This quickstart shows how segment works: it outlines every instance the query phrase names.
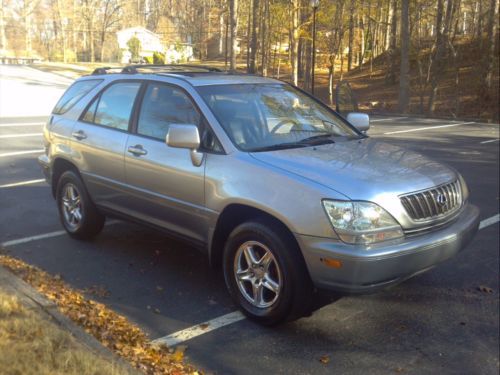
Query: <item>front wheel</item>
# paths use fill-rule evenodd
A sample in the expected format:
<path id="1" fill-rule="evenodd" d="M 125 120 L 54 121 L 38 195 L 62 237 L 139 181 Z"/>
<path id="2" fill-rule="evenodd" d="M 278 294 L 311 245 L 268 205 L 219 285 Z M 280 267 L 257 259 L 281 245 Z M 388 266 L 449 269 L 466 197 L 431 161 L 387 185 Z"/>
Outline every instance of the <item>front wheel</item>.
<path id="1" fill-rule="evenodd" d="M 296 243 L 279 227 L 272 221 L 265 219 L 241 224 L 233 230 L 226 243 L 224 254 L 224 274 L 226 285 L 233 299 L 239 306 L 243 313 L 253 320 L 265 325 L 272 325 L 288 320 L 296 319 L 308 313 L 310 308 L 312 292 L 312 284 L 306 269 L 304 260 Z"/>
<path id="2" fill-rule="evenodd" d="M 91 239 L 103 229 L 105 218 L 99 211 L 91 200 L 85 187 L 80 177 L 74 171 L 66 171 L 60 177 L 57 184 L 56 198 L 61 221 L 65 229 L 70 236 L 79 239 Z"/>

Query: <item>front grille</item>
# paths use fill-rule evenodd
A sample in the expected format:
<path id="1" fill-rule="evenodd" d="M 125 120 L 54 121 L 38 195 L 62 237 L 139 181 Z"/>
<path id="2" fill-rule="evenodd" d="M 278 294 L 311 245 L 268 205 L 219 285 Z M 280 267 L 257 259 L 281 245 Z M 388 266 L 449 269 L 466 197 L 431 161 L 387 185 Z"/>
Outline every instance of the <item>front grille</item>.
<path id="1" fill-rule="evenodd" d="M 460 207 L 462 203 L 462 196 L 459 182 L 457 181 L 443 185 L 430 189 L 400 196 L 401 202 L 410 217 L 414 220 L 426 220 L 445 215 L 450 214 Z"/>

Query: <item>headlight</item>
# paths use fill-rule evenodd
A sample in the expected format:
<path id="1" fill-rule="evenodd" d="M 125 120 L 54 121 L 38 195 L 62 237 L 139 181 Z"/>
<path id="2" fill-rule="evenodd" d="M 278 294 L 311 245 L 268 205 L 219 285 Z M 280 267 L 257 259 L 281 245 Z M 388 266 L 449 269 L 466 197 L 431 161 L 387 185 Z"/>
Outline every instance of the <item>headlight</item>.
<path id="1" fill-rule="evenodd" d="M 323 206 L 332 225 L 342 241 L 354 244 L 368 244 L 403 237 L 404 235 L 400 225 L 389 213 L 379 206 L 371 202 L 353 201 L 345 201 L 323 200 Z"/>

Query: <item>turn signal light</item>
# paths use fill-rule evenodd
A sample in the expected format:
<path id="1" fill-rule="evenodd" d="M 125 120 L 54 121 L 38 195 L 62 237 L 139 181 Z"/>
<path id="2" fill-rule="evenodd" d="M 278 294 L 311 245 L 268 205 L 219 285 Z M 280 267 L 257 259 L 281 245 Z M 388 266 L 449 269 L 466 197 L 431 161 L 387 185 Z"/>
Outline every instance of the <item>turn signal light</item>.
<path id="1" fill-rule="evenodd" d="M 324 258 L 320 258 L 321 262 L 322 262 L 326 265 L 333 268 L 337 268 L 338 269 L 342 267 L 342 263 L 340 260 L 336 259 Z"/>

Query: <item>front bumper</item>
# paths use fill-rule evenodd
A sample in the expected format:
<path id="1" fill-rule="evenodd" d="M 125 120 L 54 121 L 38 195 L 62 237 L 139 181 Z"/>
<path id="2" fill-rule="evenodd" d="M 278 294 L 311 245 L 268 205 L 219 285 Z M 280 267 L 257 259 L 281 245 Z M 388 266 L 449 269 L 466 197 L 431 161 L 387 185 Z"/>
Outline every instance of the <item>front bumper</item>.
<path id="1" fill-rule="evenodd" d="M 354 293 L 360 293 L 373 291 L 404 280 L 428 269 L 460 252 L 471 241 L 478 229 L 479 223 L 479 208 L 468 203 L 456 220 L 444 228 L 424 234 L 406 237 L 407 238 L 371 245 L 351 245 L 330 239 L 303 235 L 296 235 L 307 265 L 312 280 L 317 288 Z M 341 261 L 341 267 L 334 268 L 327 265 L 324 259 L 332 259 Z"/>

